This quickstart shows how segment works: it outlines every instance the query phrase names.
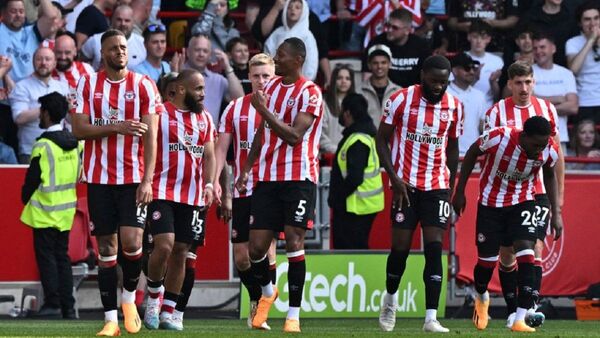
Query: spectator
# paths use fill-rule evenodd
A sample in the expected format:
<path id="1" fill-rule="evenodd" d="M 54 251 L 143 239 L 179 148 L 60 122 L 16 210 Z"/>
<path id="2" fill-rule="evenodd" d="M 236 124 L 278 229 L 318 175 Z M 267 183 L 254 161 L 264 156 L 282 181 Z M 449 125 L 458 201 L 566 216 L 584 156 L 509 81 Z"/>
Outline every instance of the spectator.
<path id="1" fill-rule="evenodd" d="M 218 50 L 215 51 L 216 56 L 224 70 L 226 77 L 214 72 L 210 71 L 207 67 L 211 51 L 211 43 L 209 39 L 206 35 L 198 35 L 191 38 L 186 51 L 187 55 L 187 61 L 184 68 L 190 68 L 198 70 L 204 76 L 205 82 L 205 94 L 204 105 L 212 116 L 214 121 L 219 121 L 220 109 L 223 100 L 230 101 L 233 99 L 243 96 L 244 92 L 240 81 L 235 74 L 233 69 L 229 63 L 227 54 Z"/>
<path id="2" fill-rule="evenodd" d="M 82 48 L 87 39 L 96 34 L 104 33 L 109 27 L 109 22 L 104 13 L 111 10 L 115 7 L 116 0 L 94 0 L 92 4 L 83 9 L 77 18 L 75 28 L 77 47 Z"/>
<path id="3" fill-rule="evenodd" d="M 143 32 L 144 45 L 146 52 L 146 58 L 143 62 L 132 68 L 133 71 L 139 73 L 149 76 L 153 80 L 157 82 L 162 75 L 171 72 L 171 68 L 168 62 L 162 60 L 166 51 L 166 29 L 164 25 L 160 24 L 151 24 Z"/>
<path id="4" fill-rule="evenodd" d="M 531 65 L 534 63 L 533 46 L 533 36 L 534 34 L 533 27 L 525 24 L 517 25 L 514 36 L 515 36 L 514 43 L 518 49 L 511 55 L 507 53 L 503 54 L 504 60 L 503 58 L 504 65 L 502 69 L 502 73 L 499 79 L 499 86 L 502 90 L 502 97 L 507 97 L 511 95 L 510 89 L 506 87 L 508 80 L 508 76 L 507 72 L 509 65 L 519 60 L 524 61 Z"/>
<path id="5" fill-rule="evenodd" d="M 424 40 L 411 33 L 412 27 L 412 15 L 407 9 L 400 9 L 392 11 L 385 25 L 387 31 L 375 37 L 370 43 L 364 54 L 362 68 L 364 75 L 362 80 L 366 80 L 370 75 L 367 62 L 368 57 L 367 52 L 374 45 L 383 44 L 390 48 L 392 55 L 389 77 L 391 81 L 403 87 L 407 87 L 420 82 L 420 66 L 426 57 L 431 56 L 431 51 Z"/>
<path id="6" fill-rule="evenodd" d="M 344 126 L 343 137 L 340 141 L 331 174 L 331 181 L 328 203 L 332 210 L 333 248 L 338 249 L 368 249 L 369 236 L 372 224 L 377 214 L 384 209 L 384 201 L 383 184 L 380 169 L 379 158 L 376 151 L 374 137 L 376 133 L 376 129 L 367 111 L 367 101 L 359 94 L 348 94 L 342 102 L 342 113 L 339 118 L 339 122 Z"/>
<path id="7" fill-rule="evenodd" d="M 52 15 L 56 17 L 52 30 L 52 34 L 45 38 L 40 45 L 40 47 L 46 47 L 54 49 L 54 46 L 56 35 L 65 31 L 66 20 L 65 22 L 64 17 L 67 13 L 70 13 L 70 10 L 65 9 L 61 4 L 55 1 L 50 2 L 53 6 L 52 11 Z M 43 9 L 40 5 L 38 8 L 38 16 L 41 17 Z"/>
<path id="8" fill-rule="evenodd" d="M 230 39 L 226 46 L 225 50 L 228 56 L 231 61 L 231 65 L 233 69 L 235 74 L 240 81 L 243 88 L 245 94 L 251 93 L 252 91 L 251 83 L 249 79 L 249 69 L 248 71 L 249 53 L 248 42 L 244 38 L 239 37 Z"/>
<path id="9" fill-rule="evenodd" d="M 145 29 L 148 25 L 151 13 L 152 7 L 152 0 L 134 0 L 129 3 L 133 11 L 133 27 L 132 32 L 141 36 L 142 36 Z"/>
<path id="10" fill-rule="evenodd" d="M 429 48 L 433 51 L 434 54 L 445 55 L 448 50 L 449 42 L 446 33 L 447 29 L 444 24 L 433 15 L 426 13 L 430 5 L 430 0 L 421 0 L 421 22 L 414 28 L 414 34 L 425 40 L 428 44 Z"/>
<path id="11" fill-rule="evenodd" d="M 368 102 L 368 112 L 375 126 L 379 127 L 383 109 L 383 102 L 386 102 L 394 92 L 402 88 L 389 79 L 389 73 L 392 55 L 389 47 L 385 45 L 372 45 L 368 51 L 367 65 L 371 75 L 368 80 L 363 81 L 359 89 L 361 93 Z"/>
<path id="12" fill-rule="evenodd" d="M 65 33 L 58 36 L 55 42 L 54 51 L 56 58 L 56 68 L 52 73 L 52 77 L 55 79 L 68 84 L 71 93 L 74 93 L 80 78 L 84 75 L 90 74 L 94 72 L 93 68 L 87 63 L 76 60 L 77 56 L 77 51 L 75 38 L 72 33 Z"/>
<path id="13" fill-rule="evenodd" d="M 15 85 L 10 76 L 9 73 L 12 67 L 12 59 L 9 57 L 4 55 L 0 55 L 0 139 L 4 143 L 12 148 L 14 153 L 18 151 L 17 132 L 17 128 L 12 118 L 12 114 L 9 99 L 9 93 L 13 90 Z"/>
<path id="14" fill-rule="evenodd" d="M 586 158 L 592 158 L 600 160 L 600 136 L 596 130 L 595 123 L 593 120 L 585 119 L 587 120 L 581 120 L 576 126 L 574 130 L 574 134 L 571 140 L 571 147 L 567 151 L 567 156 Z M 566 167 L 567 169 L 576 170 L 600 170 L 600 163 L 571 163 L 567 162 Z"/>
<path id="15" fill-rule="evenodd" d="M 71 9 L 73 11 L 65 15 L 66 27 L 65 25 L 65 30 L 75 34 L 76 23 L 77 19 L 81 13 L 85 8 L 93 3 L 93 0 L 77 0 L 73 1 L 69 0 L 59 0 L 62 6 L 67 9 Z"/>
<path id="16" fill-rule="evenodd" d="M 581 34 L 572 38 L 567 41 L 565 50 L 567 59 L 568 67 L 575 75 L 577 82 L 577 91 L 579 95 L 579 111 L 576 120 L 591 119 L 598 125 L 600 124 L 600 84 L 600 7 L 597 1 L 588 1 L 580 6 L 577 11 L 577 17 L 581 30 Z"/>
<path id="17" fill-rule="evenodd" d="M 197 23 L 191 28 L 192 35 L 202 34 L 210 37 L 212 49 L 217 49 L 222 51 L 226 49 L 227 42 L 231 39 L 240 36 L 239 31 L 234 26 L 234 22 L 229 15 L 229 5 L 227 0 L 210 0 L 199 18 Z"/>
<path id="18" fill-rule="evenodd" d="M 483 93 L 472 86 L 476 80 L 475 74 L 480 66 L 479 61 L 473 60 L 467 53 L 460 53 L 453 58 L 451 63 L 453 78 L 447 89 L 448 93 L 459 99 L 463 106 L 464 121 L 463 124 L 463 133 L 459 138 L 459 152 L 460 156 L 464 155 L 468 149 L 482 133 L 486 109 L 487 109 Z"/>
<path id="19" fill-rule="evenodd" d="M 8 145 L 5 143 L 0 139 L 0 164 L 18 164 L 15 153 L 12 147 Z"/>
<path id="20" fill-rule="evenodd" d="M 22 222 L 33 228 L 33 244 L 41 282 L 44 293 L 44 302 L 39 312 L 35 313 L 37 317 L 61 317 L 67 319 L 76 319 L 76 314 L 74 310 L 73 279 L 70 260 L 68 254 L 69 233 L 75 216 L 77 198 L 76 185 L 79 177 L 80 161 L 78 141 L 69 131 L 63 130 L 60 123 L 67 113 L 68 104 L 64 96 L 59 93 L 53 92 L 39 98 L 40 108 L 40 127 L 47 129 L 36 142 L 33 148 L 31 163 L 27 171 L 21 199 L 25 205 L 20 218 Z"/>
<path id="21" fill-rule="evenodd" d="M 474 87 L 484 93 L 486 104 L 485 109 L 490 108 L 499 97 L 500 93 L 499 79 L 504 64 L 501 58 L 493 54 L 485 51 L 491 40 L 491 26 L 485 22 L 481 21 L 475 21 L 470 26 L 469 33 L 467 37 L 470 44 L 470 49 L 467 53 L 475 60 L 480 62 L 480 66 L 476 75 L 478 79 Z"/>
<path id="22" fill-rule="evenodd" d="M 520 19 L 533 26 L 536 32 L 543 32 L 551 36 L 555 42 L 556 50 L 554 57 L 554 63 L 563 66 L 567 65 L 565 53 L 565 43 L 571 37 L 577 35 L 577 25 L 574 19 L 574 15 L 565 4 L 572 1 L 554 0 L 545 0 L 533 5 L 529 12 Z"/>
<path id="23" fill-rule="evenodd" d="M 30 76 L 18 82 L 10 96 L 11 107 L 14 121 L 18 127 L 19 150 L 18 154 L 19 162 L 23 164 L 29 163 L 32 149 L 35 139 L 41 135 L 43 130 L 40 126 L 40 107 L 38 98 L 49 93 L 56 92 L 66 96 L 69 92 L 67 84 L 53 79 L 51 75 L 56 66 L 56 61 L 55 56 L 52 50 L 48 48 L 42 47 L 36 51 L 33 57 L 34 71 Z"/>
<path id="24" fill-rule="evenodd" d="M 468 49 L 468 41 L 467 34 L 471 32 L 471 26 L 474 21 L 483 21 L 494 29 L 487 32 L 493 42 L 490 46 L 490 51 L 499 52 L 503 51 L 504 47 L 503 36 L 518 23 L 518 3 L 521 1 L 503 0 L 483 0 L 473 1 L 449 0 L 448 4 L 449 11 L 448 27 L 454 33 L 450 40 L 450 50 L 454 51 Z"/>
<path id="25" fill-rule="evenodd" d="M 140 35 L 132 34 L 133 25 L 132 16 L 132 9 L 127 5 L 121 5 L 116 7 L 111 18 L 111 28 L 119 30 L 124 33 L 127 38 L 127 43 L 128 67 L 133 68 L 144 61 L 146 58 L 146 50 L 144 46 L 144 40 Z M 93 67 L 97 70 L 101 67 L 101 37 L 103 33 L 98 33 L 89 38 L 81 48 L 81 53 L 86 59 L 90 60 Z"/>
<path id="26" fill-rule="evenodd" d="M 305 44 L 308 52 L 302 68 L 302 75 L 308 79 L 315 80 L 317 74 L 319 61 L 317 56 L 314 52 L 317 48 L 317 44 L 315 39 L 309 29 L 309 10 L 308 5 L 305 0 L 287 0 L 286 5 L 283 10 L 283 26 L 274 30 L 265 42 L 264 51 L 268 54 L 273 57 L 277 49 L 282 42 L 287 39 L 293 37 L 301 39 Z"/>
<path id="27" fill-rule="evenodd" d="M 28 76 L 34 71 L 32 63 L 32 57 L 40 44 L 44 39 L 51 36 L 55 33 L 57 28 L 58 12 L 54 6 L 52 6 L 49 0 L 40 0 L 41 15 L 34 25 L 25 25 L 24 4 L 23 0 L 8 0 L 2 2 L 2 20 L 0 26 L 0 54 L 10 57 L 12 61 L 12 68 L 10 72 L 10 77 L 16 82 Z"/>
<path id="28" fill-rule="evenodd" d="M 558 117 L 557 126 L 563 151 L 565 151 L 569 138 L 567 123 L 567 117 L 577 114 L 579 103 L 575 78 L 572 72 L 566 68 L 553 63 L 553 59 L 557 49 L 554 42 L 549 34 L 539 33 L 534 36 L 533 42 L 533 46 L 535 62 L 532 67 L 535 84 L 533 93 L 536 97 L 550 101 L 556 108 Z"/>
<path id="29" fill-rule="evenodd" d="M 288 0 L 260 0 L 259 12 L 251 29 L 253 35 L 256 41 L 263 44 L 276 28 L 283 26 L 283 18 L 282 11 L 288 7 Z M 329 44 L 318 16 L 310 10 L 309 6 L 303 5 L 303 7 L 309 8 L 308 21 L 308 28 L 312 34 L 317 45 L 319 66 L 323 74 L 324 82 L 324 87 L 328 88 L 329 83 L 331 76 L 331 72 L 330 63 L 328 58 L 329 50 Z M 308 34 L 305 30 L 302 34 Z M 303 75 L 308 78 L 307 73 Z"/>
<path id="30" fill-rule="evenodd" d="M 342 125 L 338 122 L 341 115 L 341 103 L 346 96 L 351 93 L 355 93 L 354 72 L 349 65 L 339 65 L 334 69 L 332 74 L 333 80 L 331 86 L 324 96 L 325 106 L 323 117 L 322 128 L 320 140 L 320 150 L 321 154 L 329 154 L 327 156 L 333 155 L 336 151 L 338 144 L 342 137 Z"/>

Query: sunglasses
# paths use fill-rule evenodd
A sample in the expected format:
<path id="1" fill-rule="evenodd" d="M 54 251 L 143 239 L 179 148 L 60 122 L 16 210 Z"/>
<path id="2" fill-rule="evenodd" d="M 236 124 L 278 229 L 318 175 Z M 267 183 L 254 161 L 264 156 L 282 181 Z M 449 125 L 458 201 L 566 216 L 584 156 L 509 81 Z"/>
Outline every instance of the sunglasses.
<path id="1" fill-rule="evenodd" d="M 153 33 L 158 32 L 166 32 L 166 27 L 162 24 L 152 24 L 147 27 L 147 29 L 148 31 Z"/>

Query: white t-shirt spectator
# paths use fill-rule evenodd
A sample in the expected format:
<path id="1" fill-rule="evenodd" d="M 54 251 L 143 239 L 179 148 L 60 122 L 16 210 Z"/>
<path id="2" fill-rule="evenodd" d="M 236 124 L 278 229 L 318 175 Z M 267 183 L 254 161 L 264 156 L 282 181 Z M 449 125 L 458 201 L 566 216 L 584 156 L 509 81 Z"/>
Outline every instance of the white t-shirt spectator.
<path id="1" fill-rule="evenodd" d="M 92 4 L 94 0 L 79 0 L 80 2 L 73 8 L 73 12 L 70 13 L 65 16 L 66 26 L 66 30 L 75 33 L 75 29 L 77 18 L 84 8 Z M 60 0 L 59 2 L 63 7 L 73 1 L 71 0 Z"/>
<path id="2" fill-rule="evenodd" d="M 15 87 L 9 96 L 11 105 L 13 121 L 25 110 L 41 107 L 37 98 L 55 91 L 66 96 L 69 94 L 68 84 L 51 78 L 47 84 L 43 82 L 33 75 L 31 75 L 16 83 Z M 32 146 L 35 142 L 36 138 L 40 136 L 44 130 L 39 127 L 39 118 L 35 120 L 19 126 L 18 130 L 19 150 L 19 155 L 31 155 Z"/>
<path id="3" fill-rule="evenodd" d="M 536 64 L 533 65 L 534 77 L 536 83 L 534 87 L 534 95 L 543 97 L 554 96 L 563 96 L 572 93 L 577 94 L 576 80 L 572 72 L 568 69 L 559 65 L 554 64 L 552 69 L 545 69 L 541 68 Z M 561 142 L 561 143 L 570 141 L 569 140 L 566 116 L 558 116 L 557 125 Z"/>
<path id="4" fill-rule="evenodd" d="M 486 105 L 487 108 L 491 107 L 495 102 L 494 98 L 489 81 L 490 75 L 497 70 L 501 70 L 503 68 L 504 64 L 501 58 L 491 53 L 487 52 L 481 57 L 476 56 L 469 52 L 467 52 L 472 58 L 472 59 L 480 62 L 481 66 L 480 79 L 472 86 L 476 89 L 480 90 L 485 95 Z"/>
<path id="5" fill-rule="evenodd" d="M 447 91 L 452 95 L 458 98 L 463 103 L 464 111 L 463 133 L 459 138 L 459 150 L 460 156 L 463 156 L 469 148 L 476 140 L 480 135 L 480 127 L 485 118 L 485 114 L 488 108 L 482 92 L 470 85 L 465 91 L 453 82 L 448 85 Z"/>
<path id="6" fill-rule="evenodd" d="M 594 61 L 594 54 L 592 50 L 586 56 L 581 69 L 576 76 L 577 84 L 577 92 L 579 96 L 579 103 L 580 107 L 589 107 L 600 106 L 600 61 Z M 574 56 L 583 48 L 587 40 L 584 35 L 578 35 L 568 40 L 566 44 L 565 52 L 567 56 Z"/>
<path id="7" fill-rule="evenodd" d="M 128 51 L 128 63 L 127 67 L 131 69 L 143 62 L 146 58 L 146 52 L 143 37 L 137 34 L 132 33 L 127 41 Z M 81 50 L 82 54 L 87 58 L 92 60 L 91 63 L 94 69 L 97 70 L 100 68 L 101 60 L 101 37 L 103 33 L 99 33 L 94 35 L 85 42 Z"/>

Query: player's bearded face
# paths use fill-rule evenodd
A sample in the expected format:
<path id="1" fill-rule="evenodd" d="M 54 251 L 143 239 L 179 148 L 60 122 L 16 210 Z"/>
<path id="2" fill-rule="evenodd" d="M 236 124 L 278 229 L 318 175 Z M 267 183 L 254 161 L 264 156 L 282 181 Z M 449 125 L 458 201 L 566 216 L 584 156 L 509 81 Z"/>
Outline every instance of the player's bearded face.
<path id="1" fill-rule="evenodd" d="M 442 98 L 447 88 L 448 84 L 448 79 L 449 71 L 440 69 L 432 69 L 427 72 L 422 72 L 422 84 L 423 96 L 431 103 L 435 103 L 439 102 Z"/>
<path id="2" fill-rule="evenodd" d="M 102 46 L 103 54 L 106 64 L 110 68 L 116 70 L 121 70 L 125 68 L 127 64 L 127 42 L 124 36 L 114 36 L 105 40 Z"/>
<path id="3" fill-rule="evenodd" d="M 196 113 L 201 112 L 203 109 L 203 103 L 204 97 L 202 96 L 197 95 L 194 93 L 187 90 L 184 99 L 184 103 L 189 110 Z"/>

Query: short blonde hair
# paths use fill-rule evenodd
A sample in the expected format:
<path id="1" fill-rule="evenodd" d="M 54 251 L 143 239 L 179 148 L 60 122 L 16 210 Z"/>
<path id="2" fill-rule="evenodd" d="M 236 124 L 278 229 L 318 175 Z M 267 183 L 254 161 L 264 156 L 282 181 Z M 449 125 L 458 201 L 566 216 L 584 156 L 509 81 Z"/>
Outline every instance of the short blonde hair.
<path id="1" fill-rule="evenodd" d="M 260 66 L 267 65 L 274 66 L 274 63 L 273 58 L 268 55 L 264 53 L 260 53 L 255 55 L 249 60 L 249 68 L 256 66 Z"/>

